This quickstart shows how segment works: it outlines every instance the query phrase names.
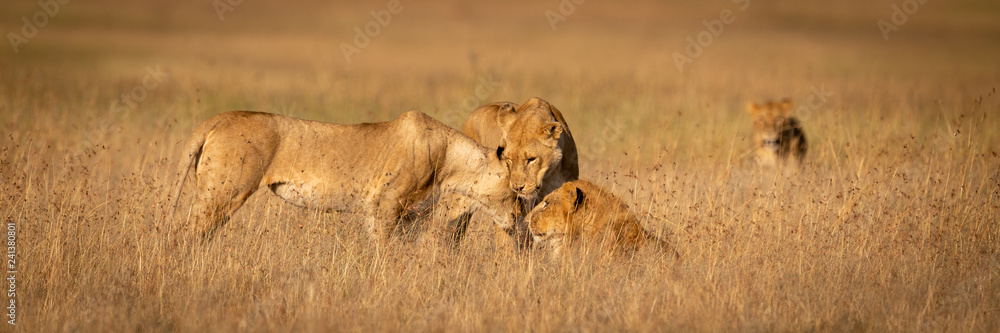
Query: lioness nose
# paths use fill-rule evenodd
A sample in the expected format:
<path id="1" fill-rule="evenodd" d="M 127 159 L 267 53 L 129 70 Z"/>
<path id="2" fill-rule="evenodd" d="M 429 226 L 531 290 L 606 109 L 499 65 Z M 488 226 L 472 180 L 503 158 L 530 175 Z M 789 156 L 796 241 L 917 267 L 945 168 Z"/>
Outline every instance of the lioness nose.
<path id="1" fill-rule="evenodd" d="M 523 190 L 525 186 L 523 185 L 515 185 L 513 189 L 514 189 L 515 192 L 523 192 Z"/>

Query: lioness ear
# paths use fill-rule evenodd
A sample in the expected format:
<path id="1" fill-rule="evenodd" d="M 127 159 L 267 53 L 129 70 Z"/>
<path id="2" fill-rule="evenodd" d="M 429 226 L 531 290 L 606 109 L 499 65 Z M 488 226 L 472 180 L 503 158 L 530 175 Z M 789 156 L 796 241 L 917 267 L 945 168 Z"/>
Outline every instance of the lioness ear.
<path id="1" fill-rule="evenodd" d="M 787 116 L 790 112 L 792 108 L 792 100 L 789 98 L 784 98 L 780 103 L 779 105 L 778 103 L 779 114 L 783 116 Z"/>
<path id="2" fill-rule="evenodd" d="M 538 107 L 544 107 L 548 105 L 547 101 L 544 100 L 538 97 L 532 97 L 527 101 L 521 104 L 520 108 L 524 109 Z"/>
<path id="3" fill-rule="evenodd" d="M 504 103 L 498 107 L 496 122 L 501 129 L 506 134 L 516 119 L 517 115 L 513 103 Z"/>
<path id="4" fill-rule="evenodd" d="M 550 146 L 554 147 L 560 137 L 563 130 L 561 124 L 557 122 L 552 122 L 542 126 L 539 130 L 539 132 L 547 143 Z"/>

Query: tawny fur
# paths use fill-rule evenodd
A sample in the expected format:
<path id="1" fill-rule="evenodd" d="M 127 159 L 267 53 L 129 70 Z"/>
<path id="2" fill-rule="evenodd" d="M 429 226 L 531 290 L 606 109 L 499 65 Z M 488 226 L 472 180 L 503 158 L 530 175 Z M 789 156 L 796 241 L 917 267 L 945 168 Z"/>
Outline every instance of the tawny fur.
<path id="1" fill-rule="evenodd" d="M 435 210 L 434 224 L 449 223 L 438 228 L 458 240 L 468 225 L 460 223 L 461 218 L 481 207 L 502 227 L 508 228 L 514 223 L 513 204 L 516 196 L 509 191 L 508 171 L 498 158 L 499 151 L 486 148 L 451 128 L 418 111 L 409 111 L 390 122 L 344 125 L 302 120 L 280 115 L 255 112 L 227 112 L 208 119 L 195 130 L 185 147 L 174 198 L 179 198 L 189 172 L 194 171 L 197 185 L 196 199 L 190 215 L 203 239 L 209 239 L 258 188 L 266 187 L 283 199 L 298 206 L 329 211 L 357 212 L 366 216 L 366 226 L 373 240 L 386 241 L 402 213 L 409 205 L 425 198 L 432 189 L 438 189 L 442 195 Z"/>
<path id="2" fill-rule="evenodd" d="M 803 160 L 807 150 L 807 143 L 804 132 L 798 120 L 790 115 L 792 104 L 791 99 L 785 99 L 780 102 L 768 102 L 760 104 L 750 102 L 747 106 L 747 111 L 751 116 L 753 122 L 754 132 L 753 138 L 755 158 L 759 166 L 768 167 L 775 167 L 790 162 L 797 167 Z"/>
<path id="3" fill-rule="evenodd" d="M 525 218 L 537 246 L 550 248 L 557 257 L 566 247 L 577 243 L 587 246 L 595 245 L 610 252 L 633 252 L 651 242 L 674 257 L 678 257 L 677 252 L 667 243 L 644 230 L 639 221 L 624 202 L 603 188 L 586 180 L 578 180 L 566 183 L 545 197 Z"/>
<path id="4" fill-rule="evenodd" d="M 561 112 L 546 101 L 537 97 L 531 99 L 520 105 L 508 102 L 499 102 L 482 105 L 472 112 L 463 125 L 462 132 L 482 145 L 493 148 L 505 145 L 504 158 L 511 172 L 510 181 L 510 188 L 519 195 L 521 217 L 527 214 L 538 200 L 568 181 L 576 180 L 579 176 L 578 157 L 574 138 Z M 525 223 L 519 223 L 514 229 L 497 230 L 497 239 L 502 247 L 514 246 L 524 248 L 530 245 L 530 238 Z"/>

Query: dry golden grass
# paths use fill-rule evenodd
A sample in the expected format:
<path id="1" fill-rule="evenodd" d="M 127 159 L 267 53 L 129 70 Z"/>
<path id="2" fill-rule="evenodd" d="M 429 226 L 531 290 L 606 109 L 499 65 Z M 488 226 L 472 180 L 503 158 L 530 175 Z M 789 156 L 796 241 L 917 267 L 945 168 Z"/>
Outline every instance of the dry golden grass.
<path id="1" fill-rule="evenodd" d="M 543 13 L 558 8 L 559 1 L 484 3 L 402 1 L 403 11 L 348 64 L 338 47 L 387 3 L 374 1 L 346 6 L 317 1 L 290 5 L 244 1 L 220 22 L 209 1 L 69 2 L 16 55 L 5 43 L 0 60 L 0 222 L 17 224 L 17 326 L 22 331 L 612 331 L 1000 331 L 1000 99 L 995 90 L 1000 76 L 999 5 L 983 1 L 929 1 L 885 42 L 875 23 L 890 16 L 892 1 L 788 1 L 757 3 L 740 12 L 732 2 L 687 3 L 586 1 L 553 32 Z M 671 239 L 684 259 L 680 264 L 648 253 L 613 261 L 582 253 L 558 263 L 494 251 L 489 226 L 478 222 L 458 253 L 436 254 L 405 243 L 379 253 L 369 243 L 356 217 L 313 212 L 294 207 L 265 192 L 255 194 L 208 247 L 178 245 L 165 232 L 173 225 L 168 194 L 183 142 L 197 124 L 215 113 L 246 108 L 339 123 L 389 120 L 409 109 L 420 109 L 457 127 L 473 103 L 504 100 L 519 102 L 541 96 L 563 110 L 580 146 L 582 176 L 613 189 L 643 218 L 646 227 Z M 750 122 L 742 107 L 749 100 L 790 97 L 805 105 L 816 88 L 833 93 L 815 108 L 799 114 L 810 142 L 804 170 L 782 176 L 755 169 L 748 154 Z M 670 58 L 724 8 L 735 9 L 736 20 L 681 74 Z M 169 73 L 134 109 L 114 109 L 111 102 L 141 85 L 148 65 Z M 35 2 L 3 3 L 0 18 L 4 32 L 20 31 L 22 18 L 40 10 Z M 478 96 L 475 91 L 484 79 L 499 83 Z"/>

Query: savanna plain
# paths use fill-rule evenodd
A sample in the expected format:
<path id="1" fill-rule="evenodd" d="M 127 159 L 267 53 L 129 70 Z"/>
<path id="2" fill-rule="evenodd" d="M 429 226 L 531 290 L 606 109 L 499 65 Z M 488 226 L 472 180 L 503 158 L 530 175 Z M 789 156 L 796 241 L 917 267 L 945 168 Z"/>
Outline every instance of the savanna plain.
<path id="1" fill-rule="evenodd" d="M 97 1 L 62 2 L 53 14 L 34 1 L 3 1 L 0 11 L 0 129 L 0 224 L 16 228 L 14 282 L 16 307 L 16 325 L 0 324 L 7 331 L 905 331 L 997 332 L 1000 328 L 1000 98 L 1000 3 L 993 1 L 725 1 L 420 1 L 298 2 L 226 1 Z M 496 249 L 488 220 L 477 218 L 459 249 L 441 254 L 405 241 L 380 249 L 369 243 L 359 216 L 313 211 L 290 205 L 264 190 L 253 195 L 207 246 L 172 231 L 178 224 L 172 204 L 190 207 L 193 184 L 178 198 L 170 197 L 183 142 L 202 120 L 228 110 L 256 110 L 336 123 L 387 121 L 416 108 L 457 128 L 476 105 L 497 101 L 522 102 L 538 95 L 562 110 L 580 148 L 581 177 L 603 185 L 626 201 L 646 229 L 673 243 L 682 260 L 642 251 L 618 257 L 578 251 L 556 262 L 536 252 L 520 255 Z M 754 165 L 747 102 L 791 97 L 810 146 L 801 170 L 763 170 Z M 40 12 L 45 20 L 26 42 L 6 43 Z M 883 33 L 878 22 L 894 23 L 894 5 L 906 11 L 906 21 Z M 704 22 L 733 17 L 714 32 Z M 691 59 L 679 66 L 675 54 Z M 358 49 L 345 56 L 344 45 Z"/>

